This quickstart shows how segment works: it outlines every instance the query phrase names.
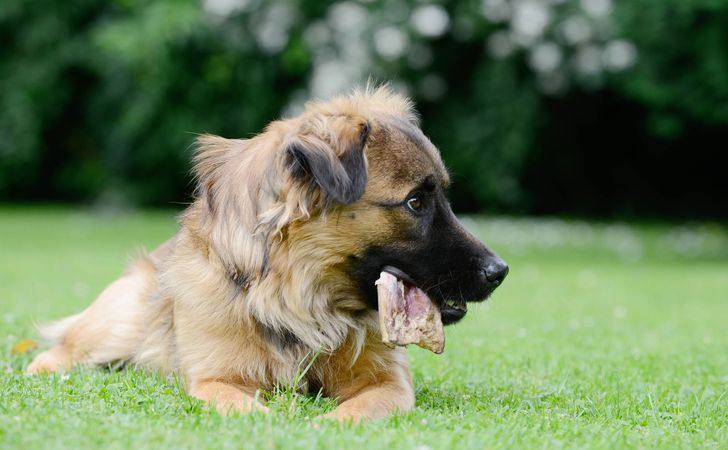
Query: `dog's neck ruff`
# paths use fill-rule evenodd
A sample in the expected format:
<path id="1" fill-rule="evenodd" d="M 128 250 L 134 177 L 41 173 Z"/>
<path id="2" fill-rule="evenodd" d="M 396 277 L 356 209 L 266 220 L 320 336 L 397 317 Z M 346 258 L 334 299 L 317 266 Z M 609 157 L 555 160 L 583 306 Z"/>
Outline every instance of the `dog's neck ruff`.
<path id="1" fill-rule="evenodd" d="M 289 278 L 271 271 L 258 276 L 254 276 L 240 270 L 233 269 L 228 271 L 227 277 L 233 290 L 231 301 L 236 312 L 249 318 L 248 323 L 254 327 L 263 340 L 272 346 L 272 350 L 282 353 L 298 352 L 333 353 L 348 341 L 358 349 L 362 347 L 368 330 L 375 322 L 351 310 L 337 308 L 331 293 L 322 288 L 315 276 L 302 277 L 307 281 L 297 283 Z M 302 266 L 297 270 L 306 270 Z"/>

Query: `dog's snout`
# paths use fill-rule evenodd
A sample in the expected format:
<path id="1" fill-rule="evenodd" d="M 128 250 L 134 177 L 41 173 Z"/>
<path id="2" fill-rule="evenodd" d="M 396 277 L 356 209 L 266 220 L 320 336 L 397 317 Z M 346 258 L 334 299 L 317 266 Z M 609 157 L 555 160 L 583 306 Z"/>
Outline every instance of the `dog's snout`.
<path id="1" fill-rule="evenodd" d="M 501 259 L 497 257 L 493 257 L 487 259 L 483 268 L 481 269 L 484 273 L 487 280 L 488 281 L 497 285 L 501 284 L 509 272 L 509 268 L 507 264 Z"/>

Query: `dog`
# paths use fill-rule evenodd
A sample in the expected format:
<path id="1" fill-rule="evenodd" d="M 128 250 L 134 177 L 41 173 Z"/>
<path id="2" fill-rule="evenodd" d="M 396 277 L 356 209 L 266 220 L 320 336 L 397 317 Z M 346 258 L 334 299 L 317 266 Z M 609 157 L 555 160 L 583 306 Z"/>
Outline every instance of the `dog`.
<path id="1" fill-rule="evenodd" d="M 41 329 L 53 346 L 37 356 L 27 368 L 29 374 L 62 370 L 77 366 L 128 364 L 183 376 L 189 393 L 223 412 L 268 411 L 259 393 L 299 379 L 299 391 L 319 391 L 339 402 L 327 417 L 348 421 L 380 418 L 415 407 L 415 395 L 405 349 L 382 344 L 378 321 L 376 281 L 384 267 L 405 284 L 421 288 L 439 308 L 444 325 L 455 323 L 466 315 L 465 302 L 485 300 L 509 273 L 507 264 L 459 224 L 445 196 L 450 180 L 437 149 L 420 130 L 412 102 L 382 86 L 363 89 L 325 101 L 311 101 L 299 117 L 272 122 L 262 133 L 249 139 L 229 139 L 208 135 L 200 136 L 194 161 L 195 199 L 179 217 L 179 229 L 174 237 L 132 263 L 121 277 L 109 285 L 87 310 Z M 311 365 L 301 378 L 301 364 Z"/>

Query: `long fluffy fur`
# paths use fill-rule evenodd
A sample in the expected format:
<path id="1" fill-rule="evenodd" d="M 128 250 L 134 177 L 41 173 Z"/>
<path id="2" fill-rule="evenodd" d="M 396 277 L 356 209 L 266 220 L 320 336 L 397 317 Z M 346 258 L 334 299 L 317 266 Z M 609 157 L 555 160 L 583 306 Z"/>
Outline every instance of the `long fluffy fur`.
<path id="1" fill-rule="evenodd" d="M 371 88 L 324 102 L 310 102 L 301 117 L 272 123 L 262 134 L 247 140 L 233 140 L 210 136 L 200 136 L 193 166 L 197 184 L 196 200 L 180 218 L 180 229 L 175 237 L 136 262 L 85 311 L 46 328 L 46 335 L 57 345 L 31 365 L 28 371 L 53 370 L 78 364 L 101 364 L 124 361 L 165 372 L 180 370 L 193 388 L 198 381 L 222 380 L 233 385 L 269 388 L 278 382 L 291 382 L 305 360 L 319 354 L 306 379 L 311 383 L 328 387 L 330 395 L 345 398 L 369 382 L 394 383 L 392 389 L 412 392 L 404 351 L 386 348 L 379 341 L 376 314 L 359 301 L 352 281 L 334 269 L 345 261 L 339 246 L 348 239 L 326 219 L 335 214 L 340 202 L 354 200 L 364 191 L 360 176 L 366 176 L 366 160 L 358 155 L 370 118 L 385 117 L 416 124 L 417 120 L 409 101 L 382 87 Z M 404 400 L 372 399 L 369 408 L 407 407 L 411 404 L 409 393 Z M 358 370 L 363 373 L 345 384 L 341 376 Z"/>

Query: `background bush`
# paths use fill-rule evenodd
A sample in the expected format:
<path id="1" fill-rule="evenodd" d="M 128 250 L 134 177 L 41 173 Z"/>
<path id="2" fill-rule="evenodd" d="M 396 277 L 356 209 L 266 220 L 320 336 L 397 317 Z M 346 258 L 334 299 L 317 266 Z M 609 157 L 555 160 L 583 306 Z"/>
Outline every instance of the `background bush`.
<path id="1" fill-rule="evenodd" d="M 599 215 L 728 216 L 726 169 L 728 165 L 728 2 L 717 0 L 578 0 L 458 0 L 446 2 L 391 0 L 359 2 L 223 0 L 187 1 L 5 0 L 0 5 L 0 199 L 13 201 L 40 200 L 159 205 L 187 200 L 191 191 L 188 160 L 195 133 L 209 132 L 231 137 L 247 137 L 278 116 L 297 113 L 307 98 L 341 92 L 367 79 L 392 80 L 395 87 L 414 97 L 422 114 L 424 128 L 441 150 L 456 180 L 451 197 L 459 210 Z"/>

